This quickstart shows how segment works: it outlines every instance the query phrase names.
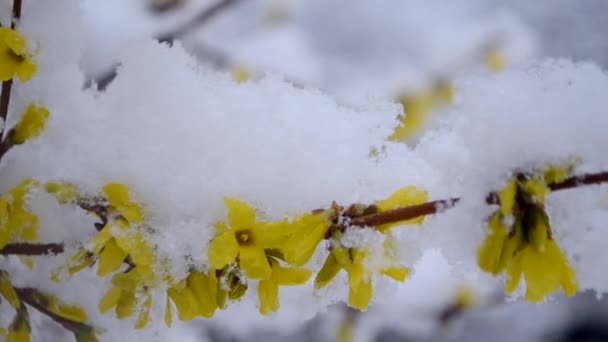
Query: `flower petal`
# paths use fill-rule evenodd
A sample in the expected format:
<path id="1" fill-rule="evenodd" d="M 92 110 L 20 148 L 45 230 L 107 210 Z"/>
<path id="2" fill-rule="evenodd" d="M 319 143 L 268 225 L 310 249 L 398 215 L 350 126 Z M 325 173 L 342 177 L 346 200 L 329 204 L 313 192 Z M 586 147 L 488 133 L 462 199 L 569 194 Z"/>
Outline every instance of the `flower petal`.
<path id="1" fill-rule="evenodd" d="M 230 225 L 233 229 L 238 228 L 252 228 L 255 223 L 255 218 L 256 216 L 254 208 L 253 208 L 246 203 L 237 199 L 228 197 L 224 197 L 224 202 L 228 210 L 228 220 Z"/>
<path id="2" fill-rule="evenodd" d="M 241 268 L 248 277 L 252 279 L 268 279 L 271 274 L 271 269 L 266 256 L 264 250 L 259 248 L 246 246 L 248 247 L 241 247 L 239 257 L 239 264 Z"/>
<path id="3" fill-rule="evenodd" d="M 264 315 L 277 311 L 279 307 L 278 283 L 272 279 L 270 280 L 264 280 L 260 281 L 258 288 L 258 293 L 260 304 L 259 308 L 259 312 Z"/>
<path id="4" fill-rule="evenodd" d="M 230 230 L 223 233 L 213 239 L 209 245 L 208 254 L 209 264 L 216 269 L 220 269 L 235 260 L 239 252 L 239 246 L 235 236 L 234 231 Z"/>

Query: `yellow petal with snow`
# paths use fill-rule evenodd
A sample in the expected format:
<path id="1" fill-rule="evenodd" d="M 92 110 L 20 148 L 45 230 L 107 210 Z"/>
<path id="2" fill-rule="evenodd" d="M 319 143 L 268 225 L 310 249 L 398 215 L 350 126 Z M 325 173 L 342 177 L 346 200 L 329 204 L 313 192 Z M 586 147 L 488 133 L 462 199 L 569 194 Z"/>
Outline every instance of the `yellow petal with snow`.
<path id="1" fill-rule="evenodd" d="M 271 274 L 271 269 L 266 256 L 264 250 L 256 247 L 242 246 L 240 249 L 239 260 L 239 264 L 241 268 L 248 277 L 252 279 L 268 279 Z"/>
<path id="2" fill-rule="evenodd" d="M 45 108 L 41 106 L 38 106 L 32 103 L 26 109 L 22 114 L 20 119 L 14 128 L 9 138 L 14 144 L 22 144 L 29 139 L 38 136 L 43 130 L 50 115 L 49 111 Z"/>
<path id="3" fill-rule="evenodd" d="M 239 247 L 238 242 L 236 239 L 234 231 L 228 230 L 215 237 L 210 243 L 208 249 L 208 254 L 209 264 L 216 269 L 221 269 L 230 263 L 234 261 L 239 253 Z"/>
<path id="4" fill-rule="evenodd" d="M 92 252 L 95 254 L 99 254 L 105 245 L 111 239 L 113 239 L 113 236 L 111 232 L 112 225 L 108 224 L 92 239 L 90 243 L 92 244 Z"/>
<path id="5" fill-rule="evenodd" d="M 539 203 L 544 203 L 546 194 L 550 192 L 550 189 L 545 182 L 544 179 L 537 178 L 533 178 L 525 181 L 523 186 L 526 193 L 530 195 L 534 196 Z"/>
<path id="6" fill-rule="evenodd" d="M 28 322 L 21 318 L 17 318 L 9 327 L 8 334 L 5 341 L 8 342 L 30 342 L 30 328 Z"/>
<path id="7" fill-rule="evenodd" d="M 264 315 L 277 311 L 279 307 L 278 283 L 271 279 L 269 280 L 264 280 L 260 281 L 258 288 L 258 293 L 260 304 L 259 308 L 259 312 Z"/>
<path id="8" fill-rule="evenodd" d="M 522 257 L 521 253 L 517 253 L 511 260 L 508 264 L 506 268 L 506 274 L 505 293 L 509 294 L 513 292 L 517 287 L 519 283 L 521 276 L 522 272 L 521 257 Z"/>
<path id="9" fill-rule="evenodd" d="M 503 251 L 503 247 L 507 238 L 507 231 L 503 226 L 501 220 L 501 216 L 496 212 L 490 219 L 488 223 L 489 232 L 478 249 L 477 254 L 478 264 L 481 269 L 492 274 L 496 274 L 501 272 L 500 264 L 501 252 Z"/>
<path id="10" fill-rule="evenodd" d="M 118 246 L 116 239 L 112 238 L 105 244 L 104 248 L 99 255 L 99 259 L 97 273 L 98 276 L 102 277 L 120 268 L 128 253 Z"/>
<path id="11" fill-rule="evenodd" d="M 527 246 L 521 251 L 522 257 L 522 269 L 526 283 L 526 299 L 532 301 L 538 302 L 543 300 L 546 296 L 557 290 L 561 284 L 561 265 L 557 261 L 553 259 L 550 253 L 536 251 L 532 246 Z"/>
<path id="12" fill-rule="evenodd" d="M 152 297 L 148 294 L 146 292 L 146 298 L 134 326 L 135 329 L 138 330 L 143 328 L 148 324 L 149 320 L 149 316 L 151 308 L 152 301 Z"/>
<path id="13" fill-rule="evenodd" d="M 255 223 L 255 218 L 256 216 L 255 209 L 250 206 L 246 203 L 237 199 L 228 197 L 224 197 L 224 202 L 228 210 L 228 218 L 229 224 L 233 229 L 238 228 L 252 228 Z"/>
<path id="14" fill-rule="evenodd" d="M 130 200 L 128 187 L 120 183 L 107 183 L 103 188 L 103 190 L 107 196 L 108 201 L 111 206 L 117 209 L 122 216 L 129 222 L 142 222 L 144 217 L 143 209 L 136 203 Z"/>
<path id="15" fill-rule="evenodd" d="M 412 96 L 404 96 L 399 99 L 404 109 L 404 114 L 400 116 L 400 124 L 395 129 L 393 133 L 389 136 L 389 140 L 394 141 L 406 141 L 421 131 L 428 120 L 433 103 L 433 97 L 431 92 L 424 91 Z"/>

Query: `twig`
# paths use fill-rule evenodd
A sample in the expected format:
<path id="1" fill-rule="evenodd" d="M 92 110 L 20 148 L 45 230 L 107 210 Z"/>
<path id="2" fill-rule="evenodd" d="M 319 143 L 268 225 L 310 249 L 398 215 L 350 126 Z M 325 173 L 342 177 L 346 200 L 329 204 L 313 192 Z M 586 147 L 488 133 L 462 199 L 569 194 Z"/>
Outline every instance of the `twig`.
<path id="1" fill-rule="evenodd" d="M 64 245 L 60 243 L 34 244 L 28 243 L 12 243 L 6 245 L 0 249 L 0 255 L 18 255 L 31 256 L 48 255 L 50 254 L 55 255 L 60 254 L 64 252 Z"/>
<path id="2" fill-rule="evenodd" d="M 600 173 L 585 174 L 577 176 L 573 176 L 566 179 L 560 182 L 553 183 L 548 185 L 551 191 L 557 191 L 575 188 L 580 186 L 587 185 L 598 185 L 604 183 L 608 183 L 608 172 L 598 172 Z M 499 196 L 497 192 L 491 192 L 486 198 L 486 203 L 500 205 L 500 200 Z"/>
<path id="3" fill-rule="evenodd" d="M 218 14 L 227 8 L 239 2 L 241 0 L 220 0 L 215 4 L 207 8 L 189 21 L 184 23 L 171 31 L 165 33 L 158 36 L 157 40 L 161 42 L 167 42 L 171 43 L 175 39 L 183 36 L 190 31 L 207 23 Z"/>
<path id="4" fill-rule="evenodd" d="M 352 219 L 348 224 L 352 226 L 375 226 L 383 224 L 392 223 L 411 219 L 427 215 L 434 214 L 453 207 L 461 199 L 457 198 L 453 198 L 446 200 L 438 200 L 417 205 L 399 208 L 377 213 L 357 217 Z"/>
<path id="5" fill-rule="evenodd" d="M 4 126 L 0 132 L 0 141 L 2 141 L 2 134 L 5 130 L 7 117 L 12 87 L 13 79 L 2 82 L 2 88 L 0 98 L 0 117 L 2 120 Z M 16 23 L 21 17 L 22 0 L 13 0 L 12 15 L 11 25 L 11 29 L 15 29 Z"/>
<path id="6" fill-rule="evenodd" d="M 66 329 L 76 334 L 94 329 L 89 325 L 68 319 L 64 317 L 58 315 L 50 311 L 43 305 L 38 301 L 38 297 L 40 297 L 38 290 L 31 288 L 20 288 L 14 287 L 15 290 L 19 297 L 22 302 L 27 304 L 53 320 L 62 326 Z"/>

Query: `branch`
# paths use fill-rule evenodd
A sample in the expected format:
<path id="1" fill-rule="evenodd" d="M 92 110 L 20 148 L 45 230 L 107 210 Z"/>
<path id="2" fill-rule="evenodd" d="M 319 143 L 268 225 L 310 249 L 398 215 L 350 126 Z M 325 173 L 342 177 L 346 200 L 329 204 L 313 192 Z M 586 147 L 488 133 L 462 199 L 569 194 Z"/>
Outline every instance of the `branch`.
<path id="1" fill-rule="evenodd" d="M 392 223 L 411 219 L 440 212 L 453 207 L 461 199 L 457 198 L 452 198 L 447 200 L 439 200 L 412 206 L 404 207 L 373 214 L 361 216 L 352 219 L 349 224 L 352 226 L 375 226 L 383 224 Z"/>
<path id="2" fill-rule="evenodd" d="M 575 176 L 570 177 L 560 182 L 549 184 L 548 185 L 551 191 L 557 191 L 575 188 L 585 185 L 598 185 L 604 183 L 608 183 L 608 172 L 597 172 L 599 173 L 586 174 Z M 486 203 L 499 205 L 500 201 L 499 196 L 497 192 L 491 192 L 486 198 Z"/>
<path id="3" fill-rule="evenodd" d="M 2 134 L 5 130 L 6 124 L 6 118 L 7 118 L 10 99 L 13 81 L 11 78 L 10 80 L 3 82 L 1 91 L 0 100 L 0 117 L 2 120 L 4 126 L 0 131 L 0 142 L 2 139 Z M 13 2 L 11 26 L 11 29 L 15 29 L 17 20 L 21 18 L 22 0 L 14 0 Z"/>
<path id="4" fill-rule="evenodd" d="M 64 252 L 64 245 L 60 243 L 37 244 L 25 243 L 12 243 L 6 245 L 0 249 L 0 255 L 16 255 L 33 256 L 48 255 L 50 254 L 55 255 L 60 254 Z"/>
<path id="5" fill-rule="evenodd" d="M 31 288 L 20 288 L 14 287 L 15 290 L 19 297 L 22 302 L 27 304 L 43 314 L 47 316 L 62 326 L 66 329 L 76 334 L 84 332 L 93 330 L 93 328 L 86 324 L 75 321 L 73 321 L 58 315 L 50 311 L 43 305 L 38 301 L 38 297 L 40 297 L 38 290 Z"/>

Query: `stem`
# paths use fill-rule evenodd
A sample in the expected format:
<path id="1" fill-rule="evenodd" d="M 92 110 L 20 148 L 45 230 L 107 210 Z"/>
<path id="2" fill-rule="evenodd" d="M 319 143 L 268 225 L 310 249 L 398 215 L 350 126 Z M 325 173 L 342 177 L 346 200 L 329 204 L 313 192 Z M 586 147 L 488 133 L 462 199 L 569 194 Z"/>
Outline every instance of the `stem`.
<path id="1" fill-rule="evenodd" d="M 6 118 L 7 118 L 13 80 L 11 79 L 2 83 L 2 88 L 0 98 L 0 117 L 4 123 L 4 127 L 0 132 L 0 141 L 2 141 L 2 133 L 4 133 L 6 125 Z M 16 23 L 21 17 L 22 0 L 13 0 L 12 15 L 11 25 L 11 29 L 15 29 Z"/>
<path id="2" fill-rule="evenodd" d="M 55 255 L 60 254 L 64 252 L 64 245 L 60 243 L 37 244 L 25 243 L 12 243 L 6 245 L 0 249 L 0 255 L 16 255 L 33 256 L 48 255 L 50 254 Z"/>
<path id="3" fill-rule="evenodd" d="M 50 311 L 37 300 L 39 292 L 33 288 L 18 288 L 16 287 L 14 288 L 22 302 L 27 304 L 53 320 L 62 326 L 66 329 L 74 333 L 77 333 L 89 330 L 92 330 L 92 327 L 86 324 L 74 321 L 68 319 L 58 315 Z"/>
<path id="4" fill-rule="evenodd" d="M 438 200 L 417 205 L 399 208 L 386 211 L 358 217 L 352 219 L 349 224 L 352 226 L 374 226 L 402 221 L 440 212 L 446 209 L 452 208 L 461 199 L 457 198 L 453 198 L 446 200 Z"/>

